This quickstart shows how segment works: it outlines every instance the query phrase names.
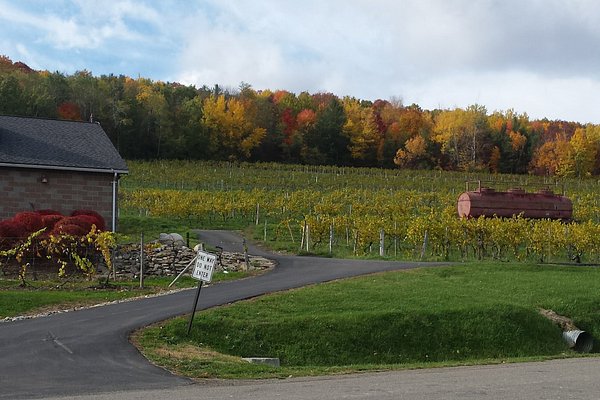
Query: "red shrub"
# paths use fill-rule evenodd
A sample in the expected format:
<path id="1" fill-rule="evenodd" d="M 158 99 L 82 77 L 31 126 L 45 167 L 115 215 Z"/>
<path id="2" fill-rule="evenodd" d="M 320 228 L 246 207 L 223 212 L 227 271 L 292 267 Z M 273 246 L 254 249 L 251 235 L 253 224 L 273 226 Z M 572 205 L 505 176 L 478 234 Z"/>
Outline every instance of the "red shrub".
<path id="1" fill-rule="evenodd" d="M 106 230 L 106 226 L 104 218 L 98 213 L 96 211 L 90 210 L 76 210 L 71 213 L 71 216 L 87 216 L 95 218 L 96 221 L 92 223 L 97 226 L 95 227 L 99 230 L 102 231 Z"/>
<path id="2" fill-rule="evenodd" d="M 0 221 L 0 237 L 7 238 L 23 238 L 26 234 L 26 230 L 25 226 L 21 223 L 12 219 Z"/>
<path id="3" fill-rule="evenodd" d="M 78 225 L 85 229 L 88 233 L 92 228 L 92 224 L 93 226 L 97 221 L 97 219 L 92 216 L 86 215 L 78 215 L 76 216 L 70 217 L 73 224 Z"/>
<path id="4" fill-rule="evenodd" d="M 47 232 L 51 231 L 53 229 L 57 222 L 64 218 L 62 215 L 49 214 L 47 215 L 43 215 L 41 216 L 43 224 L 47 228 L 46 231 Z"/>
<path id="5" fill-rule="evenodd" d="M 44 227 L 44 222 L 43 224 L 42 218 L 38 213 L 32 212 L 20 212 L 14 216 L 13 220 L 20 223 L 24 226 L 26 231 L 26 236 L 41 229 Z"/>
<path id="6" fill-rule="evenodd" d="M 63 221 L 59 221 L 61 222 L 57 223 L 52 231 L 53 234 L 57 235 L 61 235 L 82 236 L 86 235 L 89 231 L 87 231 L 79 225 L 74 224 L 70 223 L 60 223 Z"/>
<path id="7" fill-rule="evenodd" d="M 53 233 L 62 233 L 62 226 L 70 226 L 72 225 L 77 226 L 84 232 L 83 235 L 89 233 L 92 225 L 91 218 L 89 219 L 85 216 L 76 216 L 72 217 L 64 217 L 56 223 L 53 229 Z"/>

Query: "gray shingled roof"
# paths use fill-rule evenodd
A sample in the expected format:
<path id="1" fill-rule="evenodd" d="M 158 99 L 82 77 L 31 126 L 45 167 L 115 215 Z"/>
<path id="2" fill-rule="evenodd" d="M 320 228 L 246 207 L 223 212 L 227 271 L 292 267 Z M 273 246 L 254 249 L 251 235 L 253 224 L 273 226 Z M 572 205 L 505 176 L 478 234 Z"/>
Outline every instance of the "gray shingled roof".
<path id="1" fill-rule="evenodd" d="M 127 166 L 100 125 L 95 123 L 20 117 L 0 115 L 0 165 L 15 165 L 24 167 L 41 168 L 89 170 L 124 173 L 128 172 Z"/>

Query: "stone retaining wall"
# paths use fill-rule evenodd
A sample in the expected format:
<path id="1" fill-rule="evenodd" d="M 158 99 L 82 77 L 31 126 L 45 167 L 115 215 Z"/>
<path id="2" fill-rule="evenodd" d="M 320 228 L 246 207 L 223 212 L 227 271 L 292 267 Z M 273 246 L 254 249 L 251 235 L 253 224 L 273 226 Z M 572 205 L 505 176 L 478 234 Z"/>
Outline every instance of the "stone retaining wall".
<path id="1" fill-rule="evenodd" d="M 187 247 L 176 244 L 150 244 L 144 246 L 144 276 L 174 276 L 181 272 L 190 262 L 195 256 L 195 251 Z M 270 268 L 274 266 L 274 262 L 265 258 L 248 255 L 248 264 L 246 264 L 243 254 L 223 252 L 220 261 L 216 267 L 216 271 L 238 271 L 264 269 Z M 140 244 L 119 245 L 115 253 L 114 264 L 117 276 L 125 276 L 138 277 L 140 266 Z M 188 273 L 191 273 L 191 267 Z"/>

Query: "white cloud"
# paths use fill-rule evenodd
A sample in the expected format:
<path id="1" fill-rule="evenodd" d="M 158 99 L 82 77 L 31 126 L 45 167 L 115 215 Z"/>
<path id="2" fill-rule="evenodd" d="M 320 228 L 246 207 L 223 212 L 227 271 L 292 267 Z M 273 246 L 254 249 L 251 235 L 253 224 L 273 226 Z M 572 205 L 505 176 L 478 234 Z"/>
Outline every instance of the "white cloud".
<path id="1" fill-rule="evenodd" d="M 16 43 L 15 46 L 17 53 L 23 57 L 24 58 L 28 59 L 32 56 L 30 52 L 26 47 L 26 46 L 21 43 Z"/>
<path id="2" fill-rule="evenodd" d="M 335 19 L 328 20 L 327 16 L 331 14 L 327 2 L 303 3 L 300 8 L 296 2 L 274 7 L 270 2 L 236 3 L 228 2 L 212 20 L 202 13 L 189 18 L 187 33 L 181 59 L 181 75 L 185 81 L 194 76 L 196 84 L 220 83 L 229 85 L 243 81 L 249 82 L 258 88 L 270 88 L 283 87 L 293 90 L 324 90 L 331 91 L 342 88 L 342 83 L 355 78 L 346 76 L 344 69 L 349 67 L 347 59 L 371 50 L 367 39 L 370 35 L 365 31 L 363 43 L 353 39 Z M 370 68 L 367 62 L 355 62 L 356 68 L 368 73 Z M 299 26 L 297 20 L 305 21 Z"/>
<path id="3" fill-rule="evenodd" d="M 59 48 L 65 48 L 84 47 L 92 39 L 97 42 L 97 38 L 93 36 L 88 37 L 83 34 L 83 30 L 79 27 L 75 21 L 71 19 L 62 19 L 54 15 L 40 16 L 28 13 L 20 10 L 4 2 L 0 8 L 0 18 L 17 24 L 25 25 L 31 28 L 41 29 L 46 37 L 38 36 L 40 41 L 45 41 L 53 44 Z"/>
<path id="4" fill-rule="evenodd" d="M 337 94 L 372 99 L 396 96 L 411 99 L 427 107 L 462 105 L 478 102 L 492 109 L 514 108 L 531 114 L 568 118 L 571 114 L 582 120 L 600 120 L 596 115 L 597 102 L 591 88 L 597 88 L 600 80 L 600 53 L 592 51 L 600 40 L 600 6 L 593 1 L 577 0 L 567 3 L 558 0 L 504 1 L 431 0 L 379 1 L 327 1 L 279 2 L 266 0 L 217 2 L 207 1 L 210 12 L 201 7 L 187 17 L 187 34 L 183 34 L 179 76 L 187 83 L 236 85 L 242 80 L 258 88 L 283 88 L 294 91 L 331 91 Z"/>
<path id="5" fill-rule="evenodd" d="M 153 9 L 140 4 L 135 4 L 129 1 L 115 3 L 111 1 L 98 0 L 93 3 L 79 0 L 74 2 L 73 11 L 69 14 L 66 10 L 46 11 L 44 14 L 32 11 L 25 11 L 6 2 L 0 2 L 0 20 L 4 19 L 10 23 L 25 26 L 37 33 L 37 42 L 42 42 L 61 50 L 78 49 L 99 49 L 111 40 L 138 42 L 155 40 L 142 33 L 128 27 L 127 19 L 132 19 L 144 22 L 155 27 L 162 26 L 159 14 Z"/>
<path id="6" fill-rule="evenodd" d="M 600 123 L 600 97 L 600 82 L 587 78 L 547 78 L 533 74 L 516 71 L 506 71 L 475 74 L 461 74 L 433 79 L 427 82 L 405 87 L 405 102 L 418 104 L 427 109 L 465 107 L 474 104 L 485 105 L 489 112 L 513 109 L 519 113 L 526 113 L 533 119 L 543 118 L 579 121 L 583 123 Z"/>
<path id="7" fill-rule="evenodd" d="M 95 72 L 142 75 L 153 79 L 176 80 L 201 86 L 218 84 L 233 87 L 244 81 L 259 89 L 283 89 L 314 92 L 325 91 L 367 99 L 402 97 L 407 103 L 416 102 L 426 108 L 481 103 L 490 110 L 512 108 L 532 115 L 600 122 L 596 93 L 600 80 L 600 53 L 595 50 L 600 40 L 600 3 L 593 0 L 480 0 L 314 0 L 292 1 L 266 0 L 199 0 L 187 2 L 150 0 L 74 0 L 16 3 L 0 0 L 0 33 L 6 50 L 41 68 L 89 69 Z"/>

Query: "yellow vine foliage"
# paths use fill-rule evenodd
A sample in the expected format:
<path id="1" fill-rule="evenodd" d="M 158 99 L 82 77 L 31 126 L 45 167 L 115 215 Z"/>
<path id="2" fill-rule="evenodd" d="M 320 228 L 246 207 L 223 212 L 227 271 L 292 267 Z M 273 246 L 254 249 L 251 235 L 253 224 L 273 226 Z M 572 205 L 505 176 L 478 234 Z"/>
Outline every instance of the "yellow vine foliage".
<path id="1" fill-rule="evenodd" d="M 12 248 L 0 252 L 0 256 L 8 260 L 14 259 L 21 264 L 20 277 L 24 281 L 29 263 L 25 261 L 34 257 L 43 257 L 56 262 L 58 276 L 65 276 L 69 263 L 75 266 L 76 270 L 83 272 L 86 276 L 91 277 L 96 273 L 96 267 L 90 258 L 99 252 L 102 256 L 109 270 L 112 270 L 111 250 L 115 247 L 116 241 L 113 232 L 98 231 L 94 225 L 89 233 L 80 237 L 68 235 L 52 235 L 42 238 L 45 228 L 33 233 L 23 241 Z"/>
<path id="2" fill-rule="evenodd" d="M 459 219 L 456 212 L 456 195 L 448 192 L 423 192 L 412 190 L 374 190 L 349 188 L 321 191 L 308 187 L 286 192 L 266 189 L 218 191 L 199 191 L 140 189 L 124 192 L 122 205 L 131 211 L 136 210 L 145 215 L 195 220 L 228 220 L 234 218 L 244 218 L 250 223 L 255 222 L 257 207 L 262 222 L 266 217 L 270 224 L 277 227 L 274 233 L 299 242 L 305 223 L 309 225 L 311 250 L 327 249 L 330 233 L 333 229 L 335 245 L 355 247 L 357 253 L 368 253 L 371 245 L 376 249 L 379 242 L 380 230 L 384 231 L 389 248 L 391 240 L 406 257 L 413 258 L 420 253 L 427 233 L 426 259 L 470 258 L 483 259 L 547 261 L 553 259 L 563 259 L 576 255 L 589 261 L 598 260 L 600 256 L 600 203 L 592 193 L 572 196 L 578 222 L 570 222 L 543 220 L 529 220 L 522 217 Z"/>

